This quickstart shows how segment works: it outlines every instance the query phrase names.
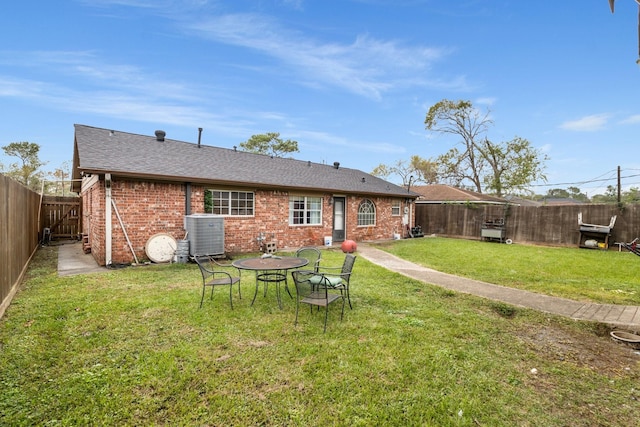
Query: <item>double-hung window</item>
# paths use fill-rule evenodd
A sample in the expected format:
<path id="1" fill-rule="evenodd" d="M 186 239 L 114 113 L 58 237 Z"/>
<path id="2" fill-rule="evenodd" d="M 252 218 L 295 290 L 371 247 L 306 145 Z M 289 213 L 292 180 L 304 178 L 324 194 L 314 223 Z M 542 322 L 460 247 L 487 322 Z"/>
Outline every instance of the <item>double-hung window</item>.
<path id="1" fill-rule="evenodd" d="M 392 216 L 400 216 L 401 214 L 401 202 L 398 200 L 394 200 L 392 203 Z"/>
<path id="2" fill-rule="evenodd" d="M 215 214 L 231 216 L 254 216 L 254 193 L 252 192 L 235 191 L 213 190 L 209 190 L 206 199 L 205 198 L 206 211 Z"/>
<path id="3" fill-rule="evenodd" d="M 322 222 L 322 197 L 295 196 L 290 196 L 289 201 L 289 225 L 320 225 Z"/>

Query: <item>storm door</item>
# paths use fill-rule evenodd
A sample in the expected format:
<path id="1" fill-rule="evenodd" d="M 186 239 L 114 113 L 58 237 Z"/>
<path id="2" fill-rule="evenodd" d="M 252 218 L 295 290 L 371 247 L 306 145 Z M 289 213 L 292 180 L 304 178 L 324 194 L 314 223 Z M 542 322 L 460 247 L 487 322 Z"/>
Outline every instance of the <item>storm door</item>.
<path id="1" fill-rule="evenodd" d="M 333 225 L 332 240 L 335 242 L 341 242 L 345 240 L 345 226 L 346 222 L 345 203 L 345 197 L 333 197 Z"/>

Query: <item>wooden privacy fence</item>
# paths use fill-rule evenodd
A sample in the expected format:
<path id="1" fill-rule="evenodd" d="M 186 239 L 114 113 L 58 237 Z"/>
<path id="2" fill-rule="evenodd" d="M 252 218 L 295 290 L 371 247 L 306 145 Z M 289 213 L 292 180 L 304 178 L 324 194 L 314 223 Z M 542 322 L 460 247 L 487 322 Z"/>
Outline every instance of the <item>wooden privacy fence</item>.
<path id="1" fill-rule="evenodd" d="M 31 258 L 38 246 L 39 236 L 39 228 L 38 215 L 40 203 L 40 195 L 0 173 L 0 318 L 3 315 L 17 289 Z"/>
<path id="2" fill-rule="evenodd" d="M 44 196 L 41 208 L 41 229 L 49 228 L 51 238 L 78 238 L 81 232 L 82 204 L 80 203 L 81 199 L 76 197 L 66 197 Z"/>
<path id="3" fill-rule="evenodd" d="M 504 219 L 505 227 L 505 238 L 514 242 L 577 247 L 580 243 L 580 235 L 577 214 L 582 213 L 583 222 L 591 224 L 608 225 L 613 215 L 617 217 L 609 242 L 628 242 L 640 236 L 640 205 L 627 205 L 620 208 L 616 205 L 596 204 L 548 206 L 482 205 L 470 204 L 415 204 L 415 224 L 420 225 L 425 235 L 434 234 L 443 236 L 480 239 L 482 227 L 485 221 Z"/>
<path id="4" fill-rule="evenodd" d="M 31 258 L 35 252 L 43 236 L 44 228 L 50 229 L 50 238 L 77 238 L 81 231 L 81 199 L 74 197 L 64 197 L 42 196 L 19 183 L 5 176 L 0 173 L 0 317 L 2 317 L 19 286 Z"/>

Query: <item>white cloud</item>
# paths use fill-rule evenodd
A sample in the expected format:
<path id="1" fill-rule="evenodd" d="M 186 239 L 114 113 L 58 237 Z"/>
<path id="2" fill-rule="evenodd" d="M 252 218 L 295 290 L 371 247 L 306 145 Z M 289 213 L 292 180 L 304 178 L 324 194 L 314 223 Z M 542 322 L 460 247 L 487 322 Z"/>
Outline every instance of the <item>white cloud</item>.
<path id="1" fill-rule="evenodd" d="M 309 87 L 331 86 L 372 99 L 379 99 L 393 88 L 421 86 L 453 91 L 468 90 L 465 76 L 452 76 L 445 79 L 429 77 L 427 72 L 433 64 L 451 53 L 452 49 L 404 45 L 398 41 L 377 39 L 368 35 L 354 35 L 351 42 L 323 42 L 309 35 L 284 26 L 280 21 L 268 15 L 249 13 L 241 13 L 221 15 L 212 15 L 218 3 L 195 0 L 175 2 L 171 0 L 163 0 L 159 3 L 166 7 L 155 8 L 157 14 L 174 21 L 177 27 L 182 26 L 184 31 L 215 42 L 250 49 L 279 62 L 277 72 L 292 82 Z M 148 0 L 79 0 L 94 6 L 122 6 L 148 8 L 156 4 Z M 303 6 L 303 0 L 281 0 L 284 5 L 298 9 Z M 165 13 L 167 8 L 176 13 Z"/>
<path id="2" fill-rule="evenodd" d="M 476 104 L 481 105 L 485 105 L 490 106 L 494 105 L 497 101 L 497 98 L 493 97 L 485 97 L 483 98 L 478 98 L 475 102 Z"/>
<path id="3" fill-rule="evenodd" d="M 46 91 L 46 84 L 23 79 L 0 75 L 0 97 L 25 98 L 36 98 L 42 96 Z"/>
<path id="4" fill-rule="evenodd" d="M 91 113 L 103 116 L 152 123 L 165 123 L 169 125 L 198 127 L 203 126 L 224 134 L 247 134 L 253 123 L 245 117 L 253 117 L 252 112 L 240 112 L 220 114 L 211 112 L 216 110 L 208 107 L 218 99 L 209 92 L 202 93 L 202 86 L 194 87 L 186 83 L 171 81 L 148 74 L 146 70 L 123 64 L 106 64 L 91 54 L 84 52 L 13 52 L 10 61 L 27 64 L 29 69 L 46 70 L 46 74 L 20 78 L 0 75 L 0 98 L 20 99 L 74 113 Z"/>
<path id="5" fill-rule="evenodd" d="M 624 119 L 619 123 L 623 124 L 639 124 L 640 122 L 640 114 L 636 114 L 638 115 L 633 115 L 628 117 Z"/>
<path id="6" fill-rule="evenodd" d="M 560 125 L 560 128 L 567 130 L 574 131 L 583 131 L 588 132 L 602 130 L 605 126 L 611 116 L 610 114 L 597 114 L 583 117 L 579 119 L 565 122 Z"/>
<path id="7" fill-rule="evenodd" d="M 151 8 L 166 7 L 170 5 L 172 1 L 144 0 L 77 0 L 81 3 L 91 6 L 96 7 L 119 6 L 142 8 Z"/>
<path id="8" fill-rule="evenodd" d="M 372 152 L 379 153 L 393 153 L 397 154 L 406 152 L 405 148 L 397 144 L 387 143 L 382 142 L 374 143 L 354 141 L 340 136 L 333 135 L 329 133 L 317 131 L 298 131 L 294 137 L 305 141 L 310 152 L 327 152 L 327 146 L 345 147 L 363 153 L 368 153 Z"/>
<path id="9" fill-rule="evenodd" d="M 541 146 L 540 149 L 543 153 L 550 153 L 552 150 L 553 145 L 548 143 Z"/>
<path id="10" fill-rule="evenodd" d="M 357 36 L 351 43 L 327 42 L 319 42 L 303 34 L 290 30 L 281 28 L 278 22 L 266 16 L 251 14 L 230 14 L 206 18 L 195 24 L 188 24 L 188 29 L 196 32 L 203 37 L 219 42 L 255 50 L 288 65 L 287 72 L 295 75 L 304 84 L 312 85 L 325 84 L 336 86 L 365 97 L 379 99 L 383 93 L 395 87 L 411 85 L 430 85 L 428 80 L 416 80 L 415 75 L 420 72 L 426 72 L 432 64 L 448 54 L 447 50 L 422 46 L 414 47 L 404 47 L 399 42 L 379 40 L 367 35 Z M 448 83 L 434 82 L 437 86 L 461 84 L 455 77 Z"/>

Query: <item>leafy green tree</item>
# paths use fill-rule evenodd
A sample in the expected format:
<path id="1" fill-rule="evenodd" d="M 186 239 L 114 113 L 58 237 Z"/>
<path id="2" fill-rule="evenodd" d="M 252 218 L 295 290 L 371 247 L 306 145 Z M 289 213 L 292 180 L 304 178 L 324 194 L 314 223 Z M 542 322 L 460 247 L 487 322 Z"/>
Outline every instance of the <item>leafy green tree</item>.
<path id="1" fill-rule="evenodd" d="M 482 193 L 484 189 L 492 191 L 499 196 L 512 192 L 523 191 L 533 180 L 547 180 L 543 172 L 547 157 L 531 146 L 528 140 L 518 137 L 506 142 L 494 143 L 485 136 L 493 122 L 489 118 L 489 111 L 481 112 L 474 107 L 470 101 L 453 101 L 444 99 L 430 108 L 425 119 L 425 126 L 427 130 L 456 136 L 461 138 L 458 144 L 461 149 L 455 146 L 446 153 L 437 158 L 440 178 L 455 186 L 461 186 L 469 180 L 477 192 Z"/>
<path id="2" fill-rule="evenodd" d="M 480 147 L 479 151 L 492 172 L 485 175 L 483 179 L 487 189 L 491 190 L 500 197 L 507 192 L 523 192 L 531 182 L 540 179 L 546 181 L 546 177 L 543 173 L 544 161 L 548 158 L 533 148 L 526 139 L 517 137 L 510 141 L 499 144 L 493 144 L 487 138 Z"/>
<path id="3" fill-rule="evenodd" d="M 553 189 L 549 189 L 547 192 L 546 196 L 542 197 L 549 198 L 570 198 L 570 196 L 568 190 L 559 188 L 555 188 Z"/>
<path id="4" fill-rule="evenodd" d="M 617 186 L 608 185 L 606 190 L 604 194 L 600 194 L 592 196 L 592 203 L 617 203 Z"/>
<path id="5" fill-rule="evenodd" d="M 540 199 L 557 198 L 571 199 L 584 202 L 589 202 L 589 198 L 586 194 L 582 193 L 578 187 L 571 186 L 566 189 L 556 188 L 548 190 L 546 195 L 540 197 Z"/>
<path id="6" fill-rule="evenodd" d="M 635 204 L 640 202 L 640 190 L 636 187 L 631 187 L 629 191 L 623 192 L 622 197 L 622 202 L 627 203 Z"/>
<path id="7" fill-rule="evenodd" d="M 589 198 L 586 194 L 582 193 L 578 187 L 571 186 L 567 188 L 567 189 L 569 193 L 569 197 L 575 200 L 581 201 L 584 202 L 589 202 Z"/>
<path id="8" fill-rule="evenodd" d="M 594 203 L 618 203 L 618 198 L 617 187 L 612 185 L 608 185 L 606 189 L 604 194 L 597 194 L 592 197 L 591 200 Z M 640 203 L 640 189 L 636 187 L 632 187 L 627 191 L 622 191 L 620 195 L 620 202 L 624 204 L 635 204 Z"/>
<path id="9" fill-rule="evenodd" d="M 299 152 L 298 146 L 298 142 L 293 140 L 282 140 L 279 133 L 270 132 L 270 133 L 253 135 L 247 141 L 240 143 L 240 147 L 244 150 L 250 152 L 261 154 L 271 155 L 275 157 L 282 157 L 286 154 L 295 152 Z"/>
<path id="10" fill-rule="evenodd" d="M 3 171 L 5 174 L 35 191 L 40 191 L 40 186 L 42 182 L 42 173 L 38 170 L 47 163 L 41 161 L 38 156 L 40 147 L 37 143 L 23 142 L 14 142 L 2 147 L 6 155 L 19 158 L 20 162 L 10 164 L 8 170 Z"/>
<path id="11" fill-rule="evenodd" d="M 437 165 L 433 160 L 424 159 L 417 155 L 412 155 L 408 163 L 403 160 L 399 160 L 391 166 L 383 164 L 378 165 L 370 174 L 386 179 L 393 175 L 398 176 L 401 180 L 403 186 L 408 186 L 410 181 L 413 183 L 422 183 L 429 184 L 437 182 Z"/>

